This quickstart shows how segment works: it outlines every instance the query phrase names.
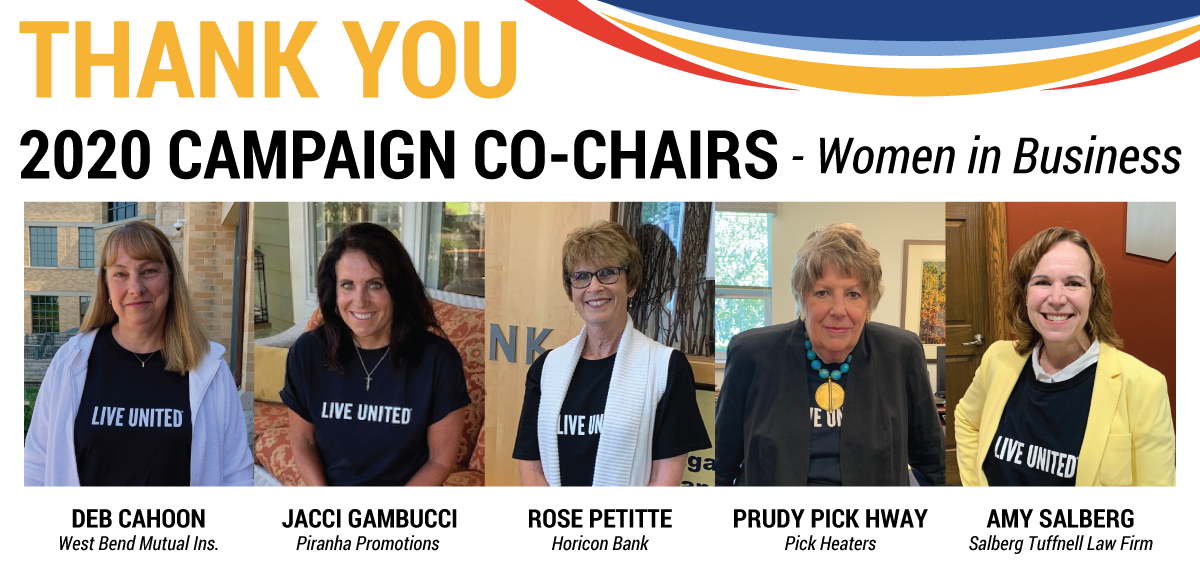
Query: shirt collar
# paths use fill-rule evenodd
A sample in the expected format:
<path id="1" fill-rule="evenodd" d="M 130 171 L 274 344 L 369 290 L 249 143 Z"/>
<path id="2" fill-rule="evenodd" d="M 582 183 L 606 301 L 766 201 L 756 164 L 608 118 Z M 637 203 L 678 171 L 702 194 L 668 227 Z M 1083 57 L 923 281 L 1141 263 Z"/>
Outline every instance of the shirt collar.
<path id="1" fill-rule="evenodd" d="M 1032 367 L 1036 379 L 1041 382 L 1050 383 L 1057 383 L 1066 381 L 1074 377 L 1093 364 L 1097 363 L 1100 349 L 1098 340 L 1094 340 L 1086 352 L 1079 358 L 1055 374 L 1047 374 L 1038 361 L 1042 344 L 1040 342 L 1034 349 L 1032 355 Z"/>

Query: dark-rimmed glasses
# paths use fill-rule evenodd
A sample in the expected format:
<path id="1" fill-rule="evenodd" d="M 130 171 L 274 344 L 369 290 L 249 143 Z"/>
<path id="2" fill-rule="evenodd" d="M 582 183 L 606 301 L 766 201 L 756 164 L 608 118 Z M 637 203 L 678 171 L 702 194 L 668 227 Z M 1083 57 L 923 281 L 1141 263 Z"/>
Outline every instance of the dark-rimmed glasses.
<path id="1" fill-rule="evenodd" d="M 629 271 L 629 266 L 623 266 L 621 267 L 610 267 L 604 268 L 595 272 L 581 271 L 571 273 L 565 276 L 566 280 L 570 282 L 571 286 L 578 289 L 583 289 L 589 287 L 594 275 L 601 284 L 609 285 L 617 282 L 622 271 Z"/>

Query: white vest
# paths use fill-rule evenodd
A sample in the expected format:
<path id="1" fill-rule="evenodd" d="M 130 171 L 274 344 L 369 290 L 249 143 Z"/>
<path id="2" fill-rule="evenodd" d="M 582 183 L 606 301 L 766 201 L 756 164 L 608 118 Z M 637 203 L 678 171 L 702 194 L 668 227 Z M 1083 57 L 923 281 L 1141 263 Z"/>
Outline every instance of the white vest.
<path id="1" fill-rule="evenodd" d="M 657 405 L 665 391 L 670 357 L 673 349 L 653 341 L 633 327 L 632 318 L 628 318 L 619 344 L 606 402 L 593 479 L 593 486 L 646 486 L 651 475 L 653 430 Z M 563 401 L 586 341 L 586 326 L 577 337 L 546 355 L 541 377 L 541 395 L 538 411 L 537 431 L 543 471 L 549 486 L 561 486 L 557 431 Z"/>

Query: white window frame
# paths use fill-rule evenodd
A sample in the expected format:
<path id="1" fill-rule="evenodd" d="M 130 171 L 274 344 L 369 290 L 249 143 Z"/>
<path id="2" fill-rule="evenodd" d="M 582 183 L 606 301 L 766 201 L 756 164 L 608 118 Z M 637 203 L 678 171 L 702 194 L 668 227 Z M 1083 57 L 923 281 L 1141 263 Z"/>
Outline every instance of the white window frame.
<path id="1" fill-rule="evenodd" d="M 716 285 L 715 299 L 764 299 L 764 327 L 773 325 L 772 308 L 773 287 L 751 287 Z M 772 267 L 773 233 L 774 214 L 767 214 L 767 231 L 768 243 L 767 266 L 768 280 L 771 281 Z M 716 363 L 723 368 L 727 355 L 727 351 L 715 350 Z M 714 211 L 713 222 L 713 231 L 715 232 L 718 211 Z"/>
<path id="2" fill-rule="evenodd" d="M 304 250 L 302 254 L 290 253 L 292 274 L 303 273 L 304 277 L 292 277 L 293 312 L 298 313 L 310 313 L 319 308 L 319 300 L 316 292 L 315 273 L 317 267 L 314 246 L 314 220 L 312 202 L 289 202 L 289 218 L 300 220 L 289 224 L 289 242 L 292 249 Z M 431 202 L 402 202 L 401 225 L 401 241 L 410 255 L 418 274 L 424 282 L 427 261 L 429 210 L 439 203 Z"/>
<path id="3" fill-rule="evenodd" d="M 765 301 L 764 306 L 764 327 L 772 324 L 772 287 L 751 287 L 717 286 L 715 296 L 716 300 L 725 299 L 761 299 Z M 723 364 L 726 359 L 727 351 L 716 350 L 716 358 L 718 362 Z"/>

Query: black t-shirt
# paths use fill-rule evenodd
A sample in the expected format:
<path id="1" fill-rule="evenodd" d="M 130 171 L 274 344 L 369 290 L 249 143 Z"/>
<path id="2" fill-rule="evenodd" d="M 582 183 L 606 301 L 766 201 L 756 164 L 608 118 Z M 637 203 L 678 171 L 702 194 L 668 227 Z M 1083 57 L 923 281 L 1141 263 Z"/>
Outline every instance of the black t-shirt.
<path id="1" fill-rule="evenodd" d="M 600 360 L 579 359 L 561 407 L 557 429 L 561 484 L 565 486 L 590 486 L 592 482 L 609 387 L 616 358 L 616 354 Z M 664 459 L 712 447 L 696 401 L 694 378 L 689 363 L 684 353 L 672 351 L 669 362 L 666 388 L 656 408 L 651 453 L 652 460 Z M 513 456 L 517 460 L 541 460 L 537 430 L 541 373 L 548 350 L 533 363 L 527 374 L 525 396 Z"/>
<path id="2" fill-rule="evenodd" d="M 1034 376 L 1031 359 L 1025 365 L 1008 399 L 994 438 L 985 458 L 983 469 L 989 484 L 995 486 L 1035 485 L 1044 486 L 1074 486 L 1078 459 L 1088 421 L 1097 365 L 1093 364 L 1071 379 L 1056 383 L 1039 382 Z"/>
<path id="3" fill-rule="evenodd" d="M 186 486 L 190 484 L 190 465 L 192 426 L 189 392 L 189 377 L 185 374 L 168 372 L 161 350 L 148 354 L 136 354 L 121 347 L 112 336 L 112 326 L 99 329 L 89 356 L 87 375 L 74 425 L 75 456 L 81 485 L 132 486 Z"/>
<path id="4" fill-rule="evenodd" d="M 832 412 L 821 409 L 817 403 L 815 395 L 819 387 L 829 380 L 820 378 L 818 370 L 812 369 L 811 365 L 806 365 L 809 391 L 809 417 L 812 424 L 808 479 L 809 485 L 841 485 L 840 466 L 840 433 L 844 406 Z M 833 382 L 845 389 L 845 383 L 849 378 L 849 374 Z"/>
<path id="5" fill-rule="evenodd" d="M 292 411 L 313 424 L 316 445 L 323 462 L 327 482 L 331 485 L 405 485 L 429 458 L 428 429 L 450 413 L 470 403 L 459 353 L 448 340 L 428 333 L 423 334 L 423 354 L 415 366 L 405 363 L 399 375 L 388 358 L 376 367 L 386 349 L 361 350 L 362 362 L 355 356 L 344 364 L 345 374 L 338 374 L 326 366 L 326 344 L 312 331 L 301 336 L 289 351 L 285 386 L 280 393 L 281 399 Z M 368 392 L 363 364 L 373 369 Z"/>

